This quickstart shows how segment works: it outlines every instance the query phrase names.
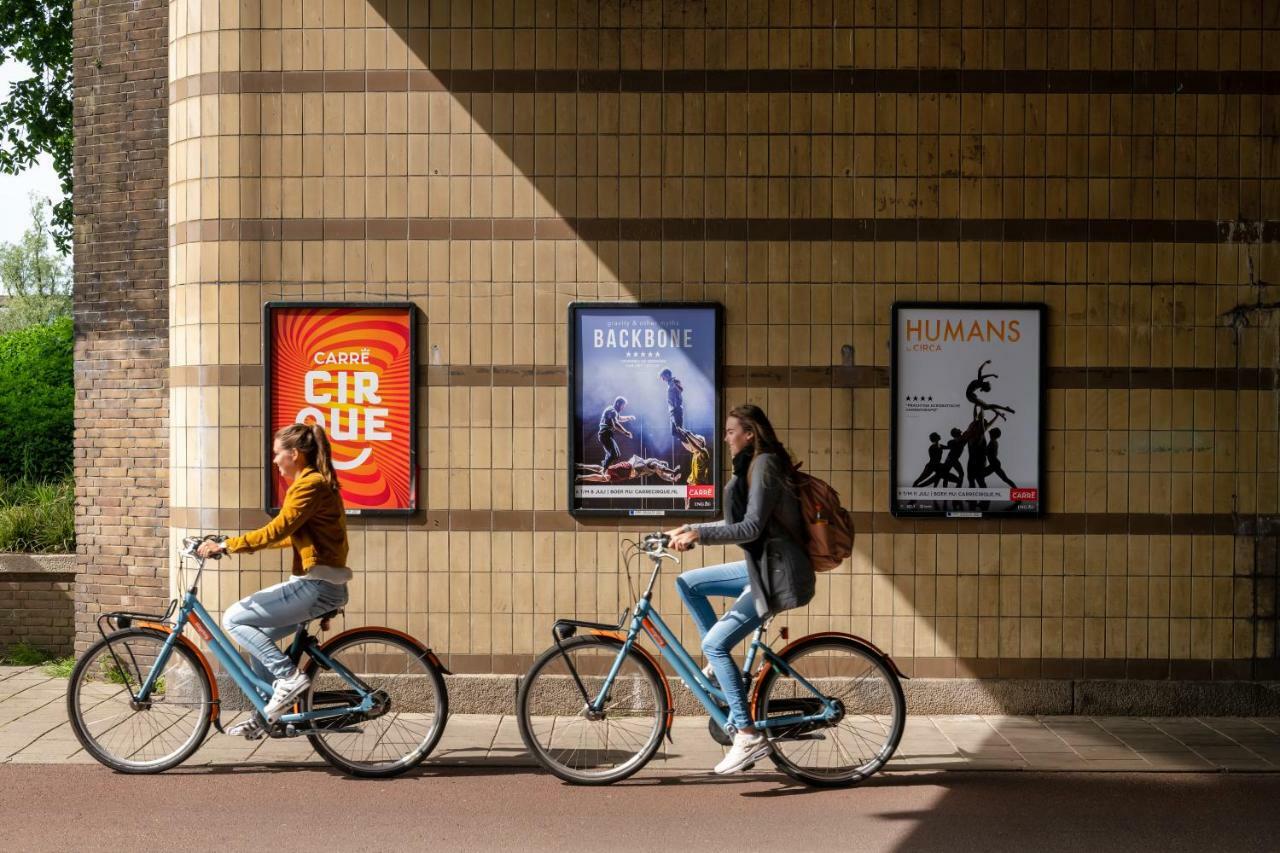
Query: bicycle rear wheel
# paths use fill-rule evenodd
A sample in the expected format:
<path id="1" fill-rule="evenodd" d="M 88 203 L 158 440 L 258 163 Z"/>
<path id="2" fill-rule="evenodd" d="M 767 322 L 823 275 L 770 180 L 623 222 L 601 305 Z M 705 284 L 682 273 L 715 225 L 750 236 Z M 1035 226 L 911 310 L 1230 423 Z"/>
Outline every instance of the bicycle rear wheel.
<path id="1" fill-rule="evenodd" d="M 669 709 L 662 677 L 649 660 L 633 647 L 623 659 L 600 714 L 590 712 L 569 667 L 576 671 L 593 700 L 599 693 L 624 644 L 616 638 L 592 635 L 572 638 L 542 654 L 522 681 L 517 700 L 517 719 L 525 745 L 542 766 L 561 779 L 575 784 L 607 784 L 625 779 L 643 767 L 659 749 Z"/>
<path id="2" fill-rule="evenodd" d="M 328 657 L 351 672 L 374 691 L 378 707 L 370 714 L 354 714 L 312 722 L 313 732 L 307 736 L 316 751 L 331 765 L 358 777 L 392 777 L 415 767 L 429 755 L 441 738 L 448 716 L 448 698 L 443 676 L 424 647 L 412 640 L 391 631 L 371 628 L 336 637 L 321 648 Z M 305 712 L 358 703 L 361 697 L 344 678 L 311 660 L 306 671 L 312 683 L 299 702 Z"/>
<path id="3" fill-rule="evenodd" d="M 832 722 L 800 725 L 790 729 L 770 730 L 773 762 L 790 776 L 813 786 L 842 787 L 855 785 L 874 774 L 891 758 L 902 736 L 906 714 L 905 699 L 896 673 L 884 657 L 859 641 L 842 637 L 816 637 L 799 642 L 781 657 L 800 678 L 840 704 L 840 715 Z M 759 684 L 755 706 L 755 719 L 819 713 L 823 700 L 792 675 L 775 665 L 771 666 Z"/>
<path id="4" fill-rule="evenodd" d="M 169 635 L 157 630 L 133 628 L 115 633 L 91 646 L 74 667 L 68 684 L 67 707 L 71 726 L 84 749 L 99 762 L 122 773 L 157 773 L 178 765 L 198 749 L 210 728 L 212 713 L 212 690 L 205 671 L 195 654 L 180 642 L 172 650 L 145 703 L 133 699 L 148 676 Z"/>

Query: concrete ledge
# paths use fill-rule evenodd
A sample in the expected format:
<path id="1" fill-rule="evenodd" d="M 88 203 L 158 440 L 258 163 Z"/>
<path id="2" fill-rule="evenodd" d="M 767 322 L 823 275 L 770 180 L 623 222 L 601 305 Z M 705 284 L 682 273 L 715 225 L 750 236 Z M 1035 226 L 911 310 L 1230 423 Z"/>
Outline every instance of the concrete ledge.
<path id="1" fill-rule="evenodd" d="M 902 682 L 910 715 L 1125 716 L 1166 717 L 1203 716 L 1253 717 L 1280 717 L 1280 682 L 1005 679 L 912 679 Z M 514 714 L 519 683 L 518 675 L 447 675 L 446 680 L 451 714 Z M 669 679 L 677 716 L 703 716 L 705 712 L 679 679 Z M 223 710 L 234 711 L 249 707 L 237 687 L 225 673 L 217 674 Z"/>
<path id="2" fill-rule="evenodd" d="M 22 575 L 24 580 L 35 580 L 43 577 L 51 581 L 74 581 L 76 573 L 76 558 L 74 554 L 35 554 L 0 552 L 0 578 L 13 579 L 9 576 Z"/>

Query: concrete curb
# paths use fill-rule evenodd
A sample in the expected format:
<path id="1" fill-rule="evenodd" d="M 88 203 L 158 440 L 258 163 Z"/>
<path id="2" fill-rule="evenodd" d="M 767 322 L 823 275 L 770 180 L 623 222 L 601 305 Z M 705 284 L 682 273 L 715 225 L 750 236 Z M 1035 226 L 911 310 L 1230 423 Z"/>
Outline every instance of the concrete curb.
<path id="1" fill-rule="evenodd" d="M 1221 681 L 1217 682 L 1187 681 L 1004 679 L 918 679 L 902 682 L 910 715 L 1121 716 L 1164 717 L 1212 716 L 1247 717 L 1280 717 L 1280 682 Z M 446 676 L 451 714 L 513 714 L 521 677 L 513 675 L 459 675 Z M 677 716 L 702 716 L 706 713 L 679 679 L 669 679 Z M 234 711 L 248 708 L 239 690 L 225 673 L 217 674 L 223 710 Z"/>
<path id="2" fill-rule="evenodd" d="M 7 552 L 0 552 L 0 575 L 18 574 L 23 575 L 70 575 L 73 580 L 76 572 L 76 556 L 72 554 L 34 554 Z"/>

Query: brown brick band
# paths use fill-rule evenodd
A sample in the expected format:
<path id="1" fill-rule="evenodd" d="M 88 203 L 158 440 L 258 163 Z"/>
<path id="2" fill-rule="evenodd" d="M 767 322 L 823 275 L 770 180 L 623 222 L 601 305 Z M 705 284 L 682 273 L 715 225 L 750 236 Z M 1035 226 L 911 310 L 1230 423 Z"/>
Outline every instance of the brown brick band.
<path id="1" fill-rule="evenodd" d="M 593 70 L 557 69 L 459 70 L 281 71 L 212 72 L 180 78 L 169 85 L 171 102 L 202 95 L 249 93 L 374 92 L 531 93 L 828 93 L 851 94 L 1111 94 L 1162 95 L 1259 95 L 1280 92 L 1278 76 L 1268 71 L 1166 70 L 1134 71 L 902 69 L 793 69 Z"/>
<path id="2" fill-rule="evenodd" d="M 1271 390 L 1280 386 L 1280 376 L 1273 368 L 1073 367 L 1049 367 L 1046 385 L 1052 389 Z M 872 366 L 831 366 L 785 367 L 730 365 L 725 367 L 725 384 L 731 387 L 770 388 L 889 388 L 889 368 Z M 419 387 L 559 387 L 567 385 L 567 370 L 564 366 L 512 365 L 428 366 L 420 366 Z M 262 386 L 264 369 L 259 365 L 192 365 L 171 367 L 169 379 L 172 387 Z"/>
<path id="3" fill-rule="evenodd" d="M 854 528 L 860 533 L 937 534 L 1112 535 L 1280 536 L 1280 515 L 1189 514 L 1053 513 L 1039 519 L 903 519 L 884 512 L 853 512 Z M 646 527 L 637 519 L 577 519 L 560 511 L 485 510 L 424 510 L 407 520 L 409 528 L 463 532 L 591 532 L 597 530 L 635 531 Z M 241 530 L 259 527 L 270 518 L 261 509 L 179 508 L 171 509 L 171 525 L 179 529 Z M 386 520 L 373 517 L 358 522 L 363 529 L 401 531 L 406 527 L 405 519 Z M 661 519 L 655 519 L 651 526 L 661 526 Z"/>
<path id="4" fill-rule="evenodd" d="M 224 219 L 183 221 L 170 227 L 170 244 L 229 241 L 407 240 L 744 241 L 879 242 L 1058 242 L 1249 244 L 1280 242 L 1280 220 L 1133 220 L 1129 219 L 901 218 L 884 219 L 780 218 L 401 218 Z"/>

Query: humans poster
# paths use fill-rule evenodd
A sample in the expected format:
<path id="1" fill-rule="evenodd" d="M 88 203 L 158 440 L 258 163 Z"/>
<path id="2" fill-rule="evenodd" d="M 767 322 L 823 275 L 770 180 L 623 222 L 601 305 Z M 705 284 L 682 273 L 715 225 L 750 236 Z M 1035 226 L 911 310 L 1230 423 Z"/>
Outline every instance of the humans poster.
<path id="1" fill-rule="evenodd" d="M 570 306 L 570 435 L 569 505 L 571 513 L 584 515 L 661 516 L 712 516 L 719 515 L 721 450 L 718 438 L 720 418 L 721 305 L 713 303 L 673 303 L 607 304 L 576 303 Z"/>
<path id="2" fill-rule="evenodd" d="M 1040 515 L 1042 511 L 1044 305 L 1031 304 L 961 303 L 902 303 L 894 304 L 892 350 L 891 510 L 896 516 L 937 516 Z"/>

